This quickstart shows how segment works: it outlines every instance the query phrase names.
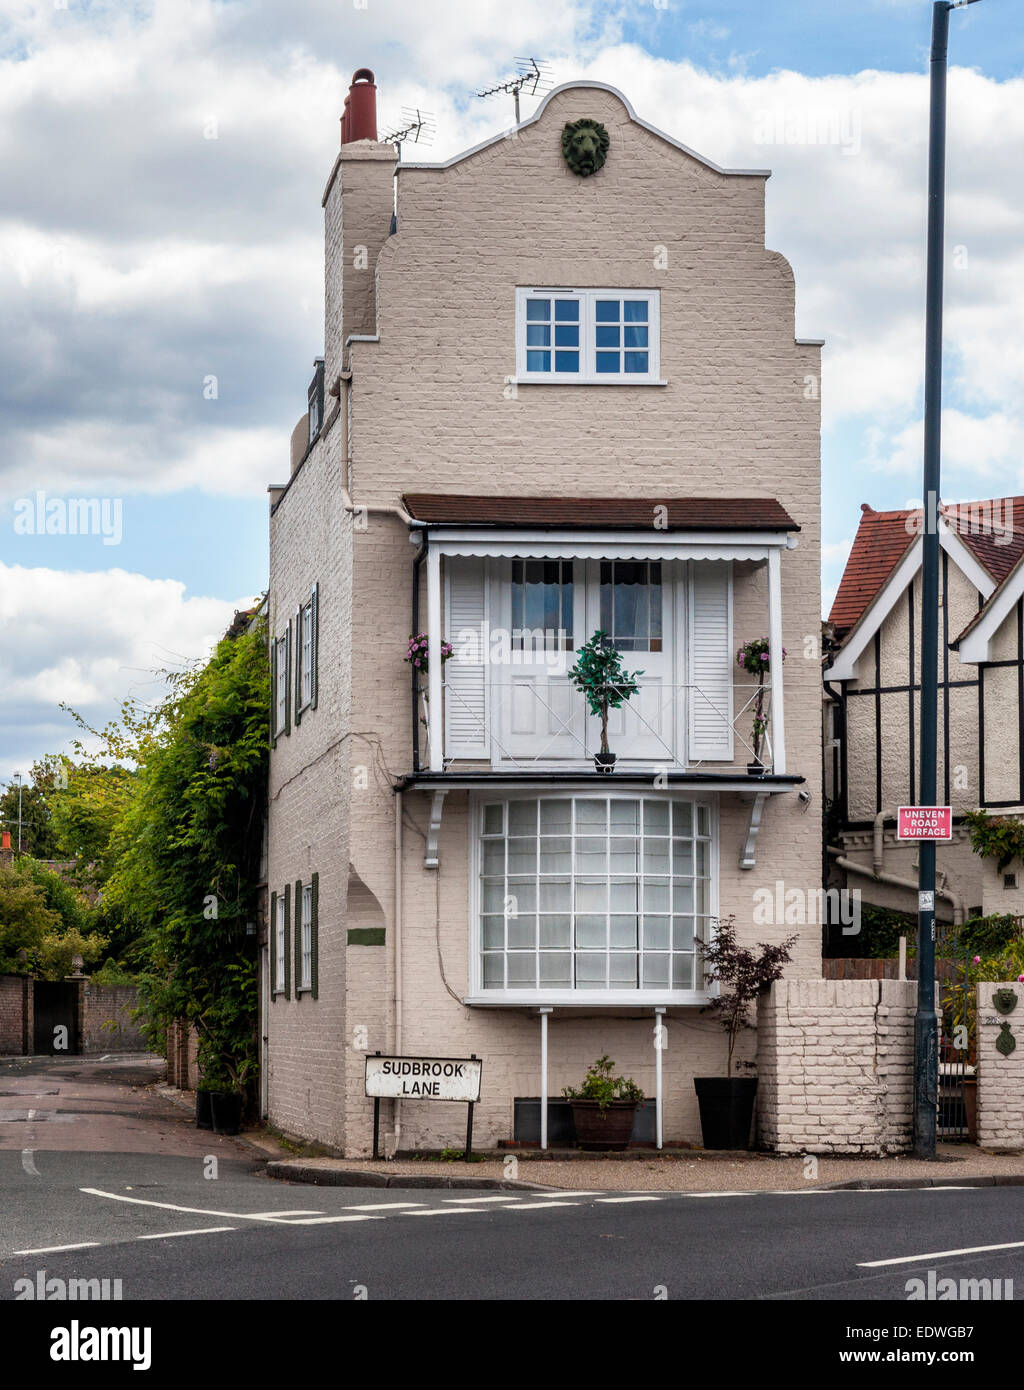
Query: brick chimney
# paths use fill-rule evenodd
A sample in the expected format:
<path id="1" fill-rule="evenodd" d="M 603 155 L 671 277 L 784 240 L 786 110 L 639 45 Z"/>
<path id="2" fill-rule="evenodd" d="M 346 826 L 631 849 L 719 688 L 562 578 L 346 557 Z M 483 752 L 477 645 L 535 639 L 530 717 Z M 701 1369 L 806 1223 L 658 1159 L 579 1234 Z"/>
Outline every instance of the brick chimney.
<path id="1" fill-rule="evenodd" d="M 376 90 L 373 71 L 363 68 L 354 72 L 348 95 L 345 100 L 341 124 L 341 145 L 361 140 L 377 141 Z"/>

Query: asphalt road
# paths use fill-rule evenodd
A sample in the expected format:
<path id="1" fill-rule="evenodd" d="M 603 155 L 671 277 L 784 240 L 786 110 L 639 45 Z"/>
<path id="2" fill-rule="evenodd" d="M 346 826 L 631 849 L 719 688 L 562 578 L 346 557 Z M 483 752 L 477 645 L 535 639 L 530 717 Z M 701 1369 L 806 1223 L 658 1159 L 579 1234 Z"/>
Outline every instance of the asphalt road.
<path id="1" fill-rule="evenodd" d="M 449 1190 L 320 1188 L 268 1180 L 258 1163 L 140 1154 L 37 1152 L 30 1159 L 11 1151 L 0 1153 L 0 1301 L 16 1299 L 22 1279 L 120 1279 L 123 1300 L 345 1300 L 779 1300 L 908 1301 L 908 1279 L 1011 1280 L 1024 1297 L 1024 1187 L 731 1194 L 453 1193 Z"/>

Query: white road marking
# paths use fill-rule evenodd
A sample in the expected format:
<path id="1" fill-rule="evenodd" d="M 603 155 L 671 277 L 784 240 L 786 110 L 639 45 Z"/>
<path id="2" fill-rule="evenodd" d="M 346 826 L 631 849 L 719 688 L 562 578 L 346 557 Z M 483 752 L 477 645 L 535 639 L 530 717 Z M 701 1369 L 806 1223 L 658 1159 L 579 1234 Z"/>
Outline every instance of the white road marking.
<path id="1" fill-rule="evenodd" d="M 25 1172 L 30 1175 L 35 1176 L 40 1176 L 39 1172 L 34 1161 L 34 1149 L 26 1149 L 22 1151 L 22 1165 Z"/>
<path id="2" fill-rule="evenodd" d="M 137 1240 L 148 1240 L 167 1239 L 211 1233 L 230 1231 L 237 1228 L 229 1226 L 218 1226 L 218 1227 L 150 1234 L 137 1236 Z"/>
<path id="3" fill-rule="evenodd" d="M 255 1217 L 268 1218 L 280 1218 L 306 1216 L 315 1216 L 323 1214 L 321 1209 L 297 1209 L 293 1210 L 271 1211 L 249 1214 Z"/>
<path id="4" fill-rule="evenodd" d="M 205 1209 L 130 1197 L 90 1188 L 81 1188 L 80 1192 L 130 1204 L 143 1205 L 156 1208 L 206 1216 L 253 1220 L 277 1223 L 282 1221 L 281 1217 L 261 1214 L 254 1214 Z M 304 1224 L 300 1221 L 290 1224 Z"/>
<path id="5" fill-rule="evenodd" d="M 517 1211 L 523 1211 L 543 1209 L 549 1209 L 553 1207 L 574 1207 L 580 1204 L 572 1201 L 559 1201 L 549 1202 L 538 1201 L 538 1202 L 507 1205 L 502 1209 Z"/>
<path id="6" fill-rule="evenodd" d="M 882 1267 L 920 1262 L 921 1261 L 955 1257 L 995 1251 L 1024 1248 L 1024 1241 L 1014 1242 L 956 1249 L 888 1259 L 865 1262 L 859 1262 L 858 1267 L 878 1268 Z"/>
<path id="7" fill-rule="evenodd" d="M 713 1198 L 743 1196 L 754 1195 L 763 1195 L 758 1192 L 750 1190 L 736 1190 L 734 1191 L 708 1192 L 689 1192 L 684 1195 L 693 1198 Z"/>
<path id="8" fill-rule="evenodd" d="M 408 1208 L 423 1207 L 426 1203 L 414 1202 L 395 1202 L 391 1203 L 367 1204 L 353 1204 L 344 1208 L 345 1210 L 362 1211 L 391 1210 L 402 1208 Z"/>
<path id="9" fill-rule="evenodd" d="M 412 1211 L 407 1213 L 412 1216 L 423 1216 L 465 1214 L 485 1214 L 480 1207 L 460 1207 L 450 1206 L 444 1208 Z"/>
<path id="10" fill-rule="evenodd" d="M 370 1221 L 382 1219 L 378 1216 L 371 1216 L 352 1214 L 350 1215 L 324 1216 L 293 1219 L 280 1223 L 292 1226 L 300 1226 L 322 1224 L 334 1224 L 347 1222 Z"/>
<path id="11" fill-rule="evenodd" d="M 626 1203 L 630 1203 L 650 1201 L 659 1201 L 661 1197 L 653 1196 L 629 1196 L 609 1197 L 599 1198 L 597 1204 Z"/>
<path id="12" fill-rule="evenodd" d="M 485 1203 L 509 1203 L 519 1199 L 513 1196 L 507 1195 L 492 1195 L 476 1197 L 452 1198 L 441 1199 L 448 1203 L 482 1204 Z"/>
<path id="13" fill-rule="evenodd" d="M 561 1198 L 564 1196 L 570 1196 L 574 1198 L 593 1196 L 601 1196 L 604 1190 L 584 1191 L 569 1189 L 564 1189 L 557 1192 L 538 1194 L 540 1196 L 548 1198 Z"/>
<path id="14" fill-rule="evenodd" d="M 61 1245 L 36 1249 L 30 1249 L 14 1251 L 13 1255 L 36 1255 L 95 1247 L 99 1246 L 100 1242 L 83 1242 L 79 1243 Z"/>

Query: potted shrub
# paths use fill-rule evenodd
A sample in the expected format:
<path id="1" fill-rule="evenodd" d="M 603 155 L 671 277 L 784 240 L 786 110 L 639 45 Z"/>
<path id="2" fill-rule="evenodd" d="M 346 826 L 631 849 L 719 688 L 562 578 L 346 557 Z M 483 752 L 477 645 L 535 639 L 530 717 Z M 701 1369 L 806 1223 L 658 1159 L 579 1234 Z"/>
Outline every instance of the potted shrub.
<path id="1" fill-rule="evenodd" d="M 200 1104 L 199 1093 L 204 1093 L 208 1097 L 211 1126 L 215 1133 L 227 1135 L 239 1134 L 244 1102 L 244 1084 L 249 1067 L 246 1061 L 237 1066 L 227 1046 L 219 1046 L 216 1039 L 208 1038 L 200 1042 L 200 1065 L 202 1076 L 197 1093 L 197 1124 Z"/>
<path id="2" fill-rule="evenodd" d="M 211 1095 L 216 1083 L 204 1076 L 199 1080 L 196 1090 L 196 1124 L 198 1129 L 213 1130 Z"/>
<path id="3" fill-rule="evenodd" d="M 735 1076 L 733 1070 L 735 1045 L 741 1032 L 756 1027 L 749 1015 L 759 996 L 781 977 L 797 938 L 793 935 L 781 944 L 758 943 L 756 950 L 738 945 L 734 918 L 719 922 L 713 939 L 702 947 L 705 984 L 720 984 L 720 993 L 703 1009 L 717 1018 L 727 1035 L 727 1068 L 725 1077 L 695 1077 L 694 1081 L 700 1112 L 703 1144 L 706 1149 L 743 1149 L 749 1147 L 758 1078 Z"/>
<path id="4" fill-rule="evenodd" d="M 629 1078 L 613 1075 L 615 1063 L 606 1055 L 596 1060 L 587 1072 L 582 1086 L 563 1088 L 563 1095 L 571 1104 L 578 1144 L 585 1150 L 621 1150 L 627 1147 L 633 1129 L 636 1107 L 645 1100 L 644 1092 Z"/>
<path id="5" fill-rule="evenodd" d="M 591 713 L 601 718 L 601 750 L 595 754 L 595 766 L 600 773 L 612 773 L 617 755 L 609 751 L 607 726 L 609 710 L 618 708 L 639 689 L 635 679 L 643 674 L 642 670 L 629 674 L 624 670 L 621 655 L 602 630 L 597 629 L 589 641 L 576 651 L 577 662 L 568 672 L 569 681 L 585 698 Z"/>
<path id="6" fill-rule="evenodd" d="M 764 709 L 765 693 L 765 677 L 770 670 L 769 638 L 760 638 L 745 643 L 737 652 L 737 664 L 749 674 L 756 674 L 757 682 L 752 730 L 753 750 L 753 760 L 746 765 L 749 775 L 762 775 L 766 769 L 761 757 L 761 746 L 766 740 L 769 718 Z M 783 647 L 782 656 L 785 661 L 786 652 Z"/>

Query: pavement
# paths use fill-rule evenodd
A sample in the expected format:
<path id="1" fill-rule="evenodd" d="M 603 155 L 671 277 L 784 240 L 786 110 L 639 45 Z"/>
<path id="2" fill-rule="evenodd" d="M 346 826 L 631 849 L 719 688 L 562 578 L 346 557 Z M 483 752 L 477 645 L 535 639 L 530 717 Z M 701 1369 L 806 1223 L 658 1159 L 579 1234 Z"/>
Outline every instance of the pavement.
<path id="1" fill-rule="evenodd" d="M 773 1192 L 858 1186 L 874 1188 L 899 1187 L 1024 1185 L 1024 1155 L 990 1154 L 964 1144 L 940 1145 L 937 1159 L 932 1162 L 897 1156 L 879 1159 L 775 1156 L 755 1153 L 704 1153 L 688 1150 L 684 1156 L 621 1155 L 614 1158 L 586 1157 L 531 1159 L 512 1154 L 474 1162 L 428 1159 L 375 1160 L 316 1157 L 272 1160 L 266 1169 L 269 1177 L 318 1185 L 402 1187 L 414 1186 L 503 1188 L 528 1185 L 550 1190 L 585 1188 L 626 1192 Z"/>

